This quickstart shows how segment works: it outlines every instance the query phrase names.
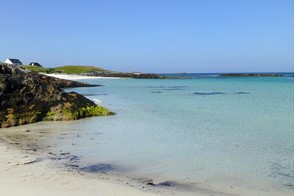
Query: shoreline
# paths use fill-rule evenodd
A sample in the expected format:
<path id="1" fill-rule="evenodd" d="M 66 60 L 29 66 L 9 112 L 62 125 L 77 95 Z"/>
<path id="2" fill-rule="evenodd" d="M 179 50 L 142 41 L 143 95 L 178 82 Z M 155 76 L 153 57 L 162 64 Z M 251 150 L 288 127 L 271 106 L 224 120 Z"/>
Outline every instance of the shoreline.
<path id="1" fill-rule="evenodd" d="M 250 176 L 244 181 L 237 182 L 240 176 L 237 172 L 233 177 L 235 180 L 228 178 L 228 174 L 224 174 L 221 178 L 215 177 L 202 179 L 202 173 L 211 172 L 205 170 L 194 173 L 196 175 L 184 180 L 177 178 L 183 173 L 173 173 L 177 168 L 165 174 L 159 178 L 165 168 L 153 174 L 148 172 L 142 173 L 135 167 L 128 168 L 128 162 L 122 164 L 122 171 L 114 160 L 118 163 L 125 158 L 129 159 L 133 157 L 128 154 L 117 160 L 115 154 L 108 153 L 111 157 L 108 159 L 101 158 L 105 155 L 103 150 L 96 154 L 98 158 L 92 162 L 88 159 L 83 160 L 87 153 L 79 153 L 79 143 L 84 134 L 92 134 L 91 138 L 87 139 L 97 143 L 101 140 L 92 135 L 100 135 L 94 127 L 90 127 L 86 133 L 84 128 L 78 127 L 76 132 L 73 126 L 64 127 L 58 122 L 50 129 L 48 125 L 54 122 L 41 122 L 35 124 L 9 128 L 0 130 L 0 152 L 2 152 L 2 157 L 0 161 L 0 189 L 1 187 L 0 195 L 18 195 L 27 189 L 26 195 L 41 195 L 36 192 L 46 192 L 46 189 L 55 189 L 55 195 L 63 195 L 67 194 L 78 195 L 98 194 L 107 195 L 153 195 L 157 194 L 164 195 L 253 195 L 287 195 L 291 194 L 284 189 L 276 189 L 268 186 L 264 186 L 263 179 L 255 181 L 258 185 L 251 183 L 254 176 Z M 62 74 L 53 74 L 63 78 L 67 78 L 72 80 L 101 78 L 103 77 L 81 76 L 77 76 Z M 153 161 L 156 160 L 147 159 L 142 165 L 149 164 L 154 168 Z M 135 153 L 143 155 L 149 151 L 145 149 Z M 283 184 L 293 190 L 293 183 Z M 119 129 L 114 128 L 113 136 L 117 136 Z M 85 149 L 91 149 L 87 140 Z M 102 102 L 95 98 L 97 105 Z M 108 131 L 112 124 L 103 130 Z M 138 163 L 138 168 L 145 168 Z M 145 131 L 145 128 L 141 128 L 140 131 Z M 59 80 L 55 78 L 49 78 L 53 80 Z M 80 126 L 86 126 L 83 122 Z M 165 157 L 167 153 L 160 155 Z M 279 169 L 276 173 L 281 174 Z M 127 170 L 123 171 L 126 165 Z M 130 132 L 130 134 L 138 134 L 136 133 Z M 72 122 L 63 122 L 65 124 Z M 206 163 L 210 162 L 209 158 Z M 122 144 L 117 140 L 118 144 Z M 121 145 L 117 146 L 121 149 Z M 103 149 L 104 146 L 99 146 Z"/>
<path id="2" fill-rule="evenodd" d="M 78 75 L 62 74 L 52 74 L 40 73 L 40 74 L 48 76 L 55 77 L 60 79 L 73 80 L 80 80 L 84 79 L 82 80 L 89 79 L 121 79 L 123 78 L 115 77 L 110 77 L 94 76 L 88 76 Z"/>
<path id="3" fill-rule="evenodd" d="M 148 196 L 153 196 L 160 195 L 151 192 L 145 191 L 129 186 L 123 186 L 122 184 L 111 181 L 106 177 L 93 177 L 85 173 L 72 171 L 70 168 L 63 167 L 59 164 L 55 163 L 55 159 L 45 158 L 39 155 L 18 149 L 11 145 L 4 144 L 3 140 L 0 140 L 0 151 L 1 155 L 0 168 L 0 195 L 69 195 L 102 195 L 106 196 L 117 195 L 126 195 L 135 196 L 139 195 Z"/>
<path id="4" fill-rule="evenodd" d="M 23 127 L 14 127 L 5 129 L 0 135 L 0 151 L 1 155 L 0 168 L 0 195 L 28 195 L 32 196 L 43 195 L 92 195 L 115 196 L 127 195 L 130 196 L 160 196 L 171 195 L 192 196 L 196 194 L 201 196 L 212 195 L 228 195 L 221 192 L 210 190 L 206 188 L 190 186 L 189 184 L 181 184 L 177 182 L 167 181 L 158 184 L 154 184 L 152 179 L 143 177 L 123 175 L 118 171 L 113 172 L 100 169 L 100 165 L 108 165 L 103 163 L 92 166 L 81 167 L 79 161 L 79 157 L 62 150 L 58 152 L 52 150 L 50 146 L 44 142 L 48 137 L 43 138 L 37 133 L 33 133 L 37 130 L 26 129 L 23 125 Z M 33 138 L 26 134 L 34 134 Z M 38 132 L 42 134 L 47 134 L 44 132 Z M 48 190 L 55 190 L 49 192 Z"/>
<path id="5" fill-rule="evenodd" d="M 116 172 L 100 170 L 92 171 L 91 165 L 89 171 L 87 166 L 81 167 L 79 161 L 79 157 L 67 152 L 66 149 L 55 151 L 51 148 L 56 144 L 47 145 L 44 141 L 51 137 L 51 133 L 41 132 L 39 128 L 33 129 L 31 125 L 18 127 L 4 128 L 0 134 L 0 151 L 1 155 L 0 166 L 0 195 L 50 195 L 96 195 L 111 196 L 115 195 L 146 196 L 173 195 L 195 195 L 185 190 L 180 194 L 174 194 L 178 191 L 173 187 L 165 186 L 153 186 L 149 185 L 150 179 L 122 175 Z"/>
<path id="6" fill-rule="evenodd" d="M 174 185 L 169 186 L 170 180 L 161 184 L 154 184 L 151 178 L 141 178 L 122 174 L 119 172 L 100 171 L 86 170 L 80 165 L 79 158 L 73 154 L 68 153 L 66 149 L 62 149 L 58 148 L 58 151 L 54 151 L 55 144 L 50 144 L 43 142 L 57 133 L 45 132 L 39 127 L 43 125 L 38 123 L 36 127 L 29 126 L 15 127 L 2 130 L 0 134 L 0 150 L 1 154 L 0 169 L 0 195 L 41 195 L 49 194 L 47 190 L 54 190 L 54 192 L 50 191 L 50 195 L 83 195 L 135 195 L 152 195 L 204 195 L 291 195 L 286 192 L 270 192 L 266 190 L 256 190 L 249 188 L 236 186 L 229 188 L 222 182 L 216 186 L 212 184 L 202 184 L 198 183 L 188 184 L 175 183 Z"/>

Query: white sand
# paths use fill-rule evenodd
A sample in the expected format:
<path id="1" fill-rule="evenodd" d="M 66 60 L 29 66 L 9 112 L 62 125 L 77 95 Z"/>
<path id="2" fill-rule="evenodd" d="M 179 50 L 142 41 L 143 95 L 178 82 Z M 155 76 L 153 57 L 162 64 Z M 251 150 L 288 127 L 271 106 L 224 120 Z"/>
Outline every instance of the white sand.
<path id="1" fill-rule="evenodd" d="M 54 77 L 62 79 L 73 80 L 88 79 L 121 79 L 117 77 L 107 77 L 91 76 L 85 76 L 77 75 L 61 74 L 49 74 L 41 73 L 41 74 Z"/>
<path id="2" fill-rule="evenodd" d="M 118 195 L 139 196 L 141 195 L 146 196 L 151 196 L 155 194 L 144 192 L 138 189 L 109 182 L 84 176 L 78 173 L 64 171 L 60 169 L 52 167 L 52 160 L 45 160 L 31 164 L 24 164 L 36 159 L 35 155 L 25 153 L 13 147 L 8 147 L 0 142 L 0 152 L 1 156 L 0 161 L 0 196 L 28 196 L 26 195 L 34 196 L 48 196 L 70 195 L 72 196 L 81 195 L 112 196 Z"/>

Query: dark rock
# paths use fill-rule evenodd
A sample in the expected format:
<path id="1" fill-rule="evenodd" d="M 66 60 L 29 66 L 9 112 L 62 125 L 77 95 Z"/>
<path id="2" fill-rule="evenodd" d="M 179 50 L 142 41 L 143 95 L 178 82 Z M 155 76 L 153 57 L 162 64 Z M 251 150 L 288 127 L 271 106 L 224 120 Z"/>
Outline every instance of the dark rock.
<path id="1" fill-rule="evenodd" d="M 66 93 L 62 88 L 71 87 L 76 87 L 93 86 L 88 84 L 67 80 L 63 80 L 43 75 L 23 69 L 17 66 L 0 63 L 0 127 L 8 127 L 32 123 L 44 120 L 52 120 L 56 121 L 61 120 L 73 120 L 91 116 L 110 115 L 113 113 L 102 107 L 96 105 L 94 102 L 75 92 Z"/>
<path id="2" fill-rule="evenodd" d="M 144 183 L 147 185 L 154 186 L 156 185 L 154 184 L 152 179 L 148 180 Z"/>
<path id="3" fill-rule="evenodd" d="M 118 72 L 103 70 L 105 71 L 97 71 L 84 73 L 83 75 L 90 76 L 110 77 L 117 77 L 128 78 L 145 79 L 162 79 L 166 77 L 158 74 L 146 73 L 138 73 L 122 72 Z"/>
<path id="4" fill-rule="evenodd" d="M 251 94 L 248 92 L 235 92 L 237 93 L 233 93 L 236 94 Z"/>
<path id="5" fill-rule="evenodd" d="M 170 187 L 175 186 L 175 183 L 170 181 L 164 181 L 166 182 L 159 183 L 158 186 Z"/>
<path id="6" fill-rule="evenodd" d="M 193 94 L 200 95 L 218 95 L 225 94 L 227 93 L 219 92 L 196 92 Z"/>

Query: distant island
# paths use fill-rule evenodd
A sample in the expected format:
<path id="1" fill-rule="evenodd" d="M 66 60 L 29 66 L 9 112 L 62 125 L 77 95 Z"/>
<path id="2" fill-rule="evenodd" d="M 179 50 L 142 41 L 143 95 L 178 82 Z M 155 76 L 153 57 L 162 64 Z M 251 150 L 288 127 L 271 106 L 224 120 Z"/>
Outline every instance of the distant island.
<path id="1" fill-rule="evenodd" d="M 72 65 L 63 66 L 52 68 L 46 68 L 35 66 L 28 65 L 26 66 L 22 66 L 22 67 L 39 73 L 54 74 L 61 74 L 80 75 L 85 76 L 106 77 L 115 77 L 126 78 L 147 79 L 161 79 L 165 78 L 164 76 L 157 74 L 150 73 L 132 72 L 120 72 L 107 70 L 93 66 Z"/>
<path id="2" fill-rule="evenodd" d="M 22 67 L 39 73 L 52 74 L 57 74 L 78 75 L 82 76 L 103 77 L 113 77 L 124 78 L 147 79 L 166 79 L 164 78 L 172 79 L 188 78 L 190 74 L 185 73 L 180 73 L 169 75 L 171 74 L 156 74 L 152 73 L 130 72 L 121 72 L 108 70 L 93 66 L 75 65 L 70 65 L 62 66 L 51 68 L 45 68 L 41 66 L 28 65 L 24 65 L 20 67 Z M 284 74 L 274 73 L 221 73 L 216 76 L 223 77 L 282 77 Z"/>
<path id="3" fill-rule="evenodd" d="M 227 77 L 280 77 L 284 76 L 282 74 L 272 73 L 224 73 L 226 74 L 221 74 L 218 76 Z"/>

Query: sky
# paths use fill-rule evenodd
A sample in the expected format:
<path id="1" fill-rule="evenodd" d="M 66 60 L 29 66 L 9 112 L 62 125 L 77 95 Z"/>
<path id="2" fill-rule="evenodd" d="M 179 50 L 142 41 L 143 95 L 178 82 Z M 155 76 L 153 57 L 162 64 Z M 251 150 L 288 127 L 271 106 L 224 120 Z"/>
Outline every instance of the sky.
<path id="1" fill-rule="evenodd" d="M 19 58 L 25 65 L 35 60 L 46 67 L 54 67 L 62 65 L 91 65 L 117 71 L 133 71 L 163 73 L 188 72 L 203 73 L 230 72 L 289 72 L 294 70 L 294 9 L 293 0 L 82 0 L 0 0 L 1 15 L 0 20 L 0 62 L 8 58 Z"/>

